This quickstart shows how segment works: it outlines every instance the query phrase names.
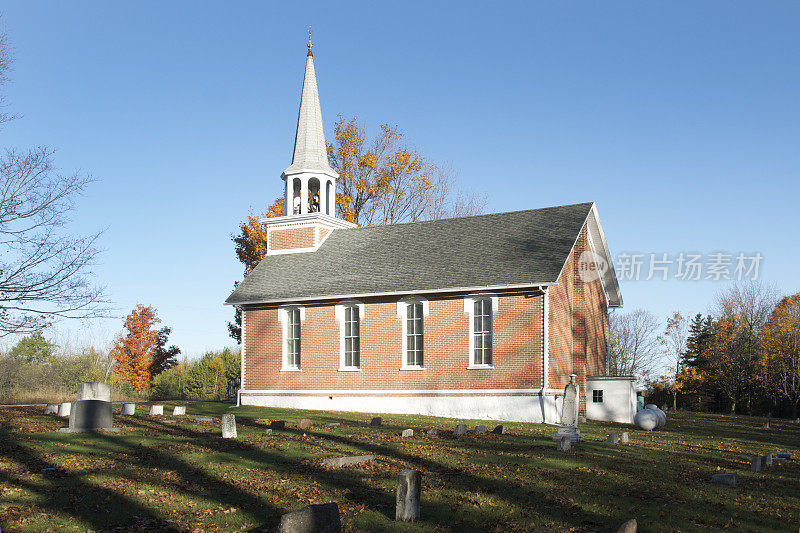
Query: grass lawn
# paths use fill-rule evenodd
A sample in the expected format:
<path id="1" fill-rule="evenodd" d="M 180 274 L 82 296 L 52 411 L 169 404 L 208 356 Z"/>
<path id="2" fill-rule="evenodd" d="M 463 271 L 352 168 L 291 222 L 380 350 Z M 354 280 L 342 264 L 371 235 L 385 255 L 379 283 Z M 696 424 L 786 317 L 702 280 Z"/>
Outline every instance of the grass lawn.
<path id="1" fill-rule="evenodd" d="M 508 423 L 509 434 L 453 437 L 450 431 L 457 423 L 495 425 L 487 422 L 383 414 L 383 427 L 369 427 L 370 414 L 305 411 L 247 407 L 233 408 L 223 403 L 187 403 L 187 415 L 208 415 L 213 422 L 199 422 L 183 417 L 148 417 L 148 405 L 138 404 L 136 417 L 114 417 L 119 433 L 65 434 L 57 432 L 67 421 L 42 414 L 43 408 L 0 408 L 0 527 L 2 531 L 83 530 L 271 530 L 281 514 L 311 503 L 338 502 L 346 531 L 614 531 L 624 521 L 635 516 L 642 531 L 705 531 L 723 529 L 750 531 L 797 531 L 800 522 L 800 424 L 773 420 L 771 430 L 760 429 L 764 419 L 685 413 L 671 414 L 666 429 L 650 434 L 617 424 L 582 424 L 584 441 L 567 453 L 558 452 L 551 439 L 555 428 L 539 424 Z M 423 520 L 414 524 L 394 523 L 396 474 L 407 467 L 423 471 Z M 751 454 L 790 452 L 794 459 L 757 474 L 748 472 Z M 321 466 L 321 458 L 367 453 L 378 456 L 372 463 L 334 470 Z M 220 439 L 219 416 L 227 412 L 237 414 L 238 440 Z M 712 485 L 709 478 L 719 470 L 739 473 L 738 487 Z M 439 435 L 400 439 L 399 431 L 405 428 L 439 428 Z M 288 428 L 264 435 L 265 422 L 257 419 L 286 419 Z M 605 444 L 606 434 L 628 430 L 630 444 Z M 294 427 L 299 418 L 310 418 L 316 426 L 304 433 Z M 327 422 L 341 422 L 341 427 L 325 428 Z"/>

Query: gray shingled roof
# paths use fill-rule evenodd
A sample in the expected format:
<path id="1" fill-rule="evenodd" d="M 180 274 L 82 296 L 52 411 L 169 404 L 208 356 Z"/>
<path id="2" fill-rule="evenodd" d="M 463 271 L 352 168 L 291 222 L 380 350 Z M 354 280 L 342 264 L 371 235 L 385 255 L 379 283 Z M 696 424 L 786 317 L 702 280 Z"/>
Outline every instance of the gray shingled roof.
<path id="1" fill-rule="evenodd" d="M 541 285 L 555 283 L 593 204 L 585 203 L 541 209 L 375 227 L 336 229 L 316 252 L 266 256 L 239 285 L 225 302 L 232 305 L 388 293 L 402 293 L 510 285 Z"/>

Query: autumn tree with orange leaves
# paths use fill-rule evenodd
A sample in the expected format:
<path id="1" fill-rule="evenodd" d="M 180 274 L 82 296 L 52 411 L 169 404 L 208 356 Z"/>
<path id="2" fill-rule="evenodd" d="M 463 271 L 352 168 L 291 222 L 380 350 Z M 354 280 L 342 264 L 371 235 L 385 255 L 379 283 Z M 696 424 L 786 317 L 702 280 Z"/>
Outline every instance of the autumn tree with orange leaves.
<path id="1" fill-rule="evenodd" d="M 761 337 L 761 356 L 759 360 L 760 369 L 768 391 L 775 401 L 786 400 L 790 405 L 793 420 L 797 418 L 800 401 L 800 293 L 782 298 L 772 313 L 763 329 Z"/>
<path id="2" fill-rule="evenodd" d="M 158 330 L 152 329 L 154 325 L 160 322 L 153 307 L 138 304 L 125 320 L 124 332 L 117 341 L 112 351 L 115 362 L 115 375 L 122 381 L 127 383 L 135 390 L 140 391 L 150 387 L 152 377 L 151 372 L 151 367 L 153 352 L 158 342 Z"/>
<path id="3" fill-rule="evenodd" d="M 361 225 L 379 225 L 466 216 L 482 213 L 486 202 L 485 197 L 465 192 L 458 187 L 455 173 L 449 168 L 434 164 L 417 149 L 406 142 L 404 134 L 397 126 L 383 124 L 376 135 L 369 136 L 364 126 L 359 124 L 355 118 L 346 119 L 340 115 L 334 126 L 334 142 L 327 144 L 329 165 L 338 173 L 336 197 L 336 211 L 340 218 Z M 232 236 L 237 257 L 244 266 L 245 276 L 255 268 L 267 252 L 266 229 L 260 220 L 284 215 L 284 198 L 279 196 L 262 214 L 252 213 L 240 224 L 238 233 Z M 229 335 L 241 343 L 241 312 L 236 308 L 234 321 L 228 323 Z"/>

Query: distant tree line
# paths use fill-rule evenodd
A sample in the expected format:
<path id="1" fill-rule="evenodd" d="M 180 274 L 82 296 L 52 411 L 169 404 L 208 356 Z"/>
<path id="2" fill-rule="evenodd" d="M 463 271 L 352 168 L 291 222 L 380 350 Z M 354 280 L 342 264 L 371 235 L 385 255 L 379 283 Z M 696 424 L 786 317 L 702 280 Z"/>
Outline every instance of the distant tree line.
<path id="1" fill-rule="evenodd" d="M 732 285 L 718 294 L 708 314 L 698 313 L 690 320 L 676 312 L 668 319 L 665 330 L 659 334 L 659 322 L 648 312 L 640 310 L 625 314 L 612 315 L 610 323 L 610 373 L 618 375 L 638 375 L 648 382 L 648 401 L 696 410 L 797 417 L 800 404 L 800 293 L 779 297 L 775 290 L 759 282 L 750 282 Z M 659 375 L 657 368 L 660 363 L 667 367 L 667 371 Z"/>

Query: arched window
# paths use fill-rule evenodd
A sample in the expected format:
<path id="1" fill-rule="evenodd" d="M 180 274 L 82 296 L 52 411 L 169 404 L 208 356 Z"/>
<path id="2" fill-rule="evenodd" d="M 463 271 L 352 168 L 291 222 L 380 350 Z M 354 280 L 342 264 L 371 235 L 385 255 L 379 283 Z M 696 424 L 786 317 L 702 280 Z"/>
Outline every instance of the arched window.
<path id="1" fill-rule="evenodd" d="M 302 183 L 300 178 L 295 178 L 293 181 L 292 214 L 300 214 L 301 210 L 301 183 Z"/>
<path id="2" fill-rule="evenodd" d="M 497 312 L 499 300 L 495 294 L 475 294 L 464 299 L 464 310 L 469 318 L 469 341 L 470 351 L 468 368 L 493 368 L 494 364 L 493 357 L 493 316 Z"/>
<path id="3" fill-rule="evenodd" d="M 308 213 L 320 212 L 320 182 L 318 178 L 311 178 L 308 182 L 309 193 L 308 200 Z"/>

